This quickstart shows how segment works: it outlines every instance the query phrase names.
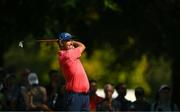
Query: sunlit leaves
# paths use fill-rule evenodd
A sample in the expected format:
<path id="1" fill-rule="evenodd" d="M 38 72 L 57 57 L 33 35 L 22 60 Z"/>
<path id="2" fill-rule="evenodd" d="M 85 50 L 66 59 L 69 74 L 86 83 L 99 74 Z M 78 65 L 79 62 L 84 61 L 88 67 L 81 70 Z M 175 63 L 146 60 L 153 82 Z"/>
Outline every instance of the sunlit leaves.
<path id="1" fill-rule="evenodd" d="M 66 9 L 71 8 L 76 8 L 76 4 L 78 0 L 64 0 L 63 4 L 62 2 L 64 8 Z"/>
<path id="2" fill-rule="evenodd" d="M 25 44 L 24 48 L 20 48 L 17 43 L 16 43 L 8 50 L 4 56 L 5 63 L 5 67 L 12 67 L 16 68 L 17 71 L 24 68 L 28 68 L 33 71 L 38 73 L 40 77 L 41 80 L 42 78 L 42 82 L 47 82 L 48 79 L 47 74 L 50 69 L 59 69 L 57 58 L 58 45 L 55 43 L 46 43 L 48 42 L 40 43 L 37 42 L 33 39 L 28 39 L 23 43 Z"/>
<path id="3" fill-rule="evenodd" d="M 110 9 L 114 11 L 119 11 L 117 12 L 121 11 L 121 10 L 117 3 L 114 2 L 114 0 L 104 0 L 104 7 Z"/>
<path id="4" fill-rule="evenodd" d="M 98 49 L 94 50 L 93 54 L 89 57 L 91 58 L 84 57 L 82 62 L 83 62 L 84 65 L 89 77 L 97 80 L 104 77 L 104 78 L 108 75 L 109 75 L 110 71 L 109 67 L 111 62 L 112 63 L 116 58 L 116 55 L 113 50 L 113 49 L 109 47 L 110 48 Z M 103 83 L 103 80 L 102 81 Z"/>
<path id="5" fill-rule="evenodd" d="M 148 69 L 149 64 L 148 63 L 148 59 L 147 55 L 143 54 L 145 55 L 142 55 L 141 59 L 142 60 L 134 61 L 134 66 L 133 64 L 134 70 L 131 71 L 131 83 L 133 88 L 137 87 L 138 86 L 142 86 L 148 94 L 150 91 L 150 86 L 147 81 L 145 76 L 147 75 L 146 73 Z"/>
<path id="6" fill-rule="evenodd" d="M 172 70 L 171 68 L 172 64 L 172 60 L 168 58 L 163 57 L 165 56 L 159 56 L 161 57 L 151 59 L 150 61 L 149 59 L 149 66 L 147 74 L 146 78 L 147 76 L 148 82 L 152 85 L 150 86 L 156 87 L 156 85 L 166 84 L 171 85 L 171 80 Z"/>

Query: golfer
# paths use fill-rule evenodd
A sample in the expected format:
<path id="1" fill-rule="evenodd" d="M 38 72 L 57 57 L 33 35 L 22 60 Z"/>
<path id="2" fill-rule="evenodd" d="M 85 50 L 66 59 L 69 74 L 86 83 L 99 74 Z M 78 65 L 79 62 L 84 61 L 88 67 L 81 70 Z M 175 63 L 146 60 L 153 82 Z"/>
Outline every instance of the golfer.
<path id="1" fill-rule="evenodd" d="M 86 73 L 82 64 L 80 60 L 81 55 L 85 49 L 85 45 L 83 43 L 76 41 L 72 40 L 72 35 L 66 32 L 64 32 L 59 34 L 59 41 L 58 43 L 61 49 L 58 53 L 59 64 L 63 74 L 66 81 L 66 86 L 65 105 L 65 110 L 68 111 L 89 111 L 89 97 L 88 93 L 89 87 L 89 82 Z"/>

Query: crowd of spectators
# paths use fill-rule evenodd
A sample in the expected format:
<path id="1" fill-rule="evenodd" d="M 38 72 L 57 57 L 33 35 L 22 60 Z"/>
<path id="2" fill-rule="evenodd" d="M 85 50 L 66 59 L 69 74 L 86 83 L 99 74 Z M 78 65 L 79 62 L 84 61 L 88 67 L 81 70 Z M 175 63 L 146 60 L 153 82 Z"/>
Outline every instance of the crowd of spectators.
<path id="1" fill-rule="evenodd" d="M 2 68 L 0 68 L 0 111 L 57 111 L 64 111 L 64 103 L 65 85 L 65 81 L 60 78 L 60 73 L 56 70 L 49 70 L 49 76 L 50 82 L 46 85 L 41 85 L 39 78 L 39 74 L 33 72 L 29 69 L 23 69 L 19 75 L 19 81 L 16 80 L 17 74 L 10 70 L 9 71 Z M 159 90 L 158 88 L 156 97 L 153 102 L 148 102 L 146 99 L 145 92 L 143 87 L 135 87 L 135 94 L 136 100 L 133 102 L 126 99 L 125 97 L 127 90 L 126 84 L 122 83 L 119 83 L 116 85 L 109 83 L 104 84 L 104 88 L 105 97 L 98 96 L 97 91 L 98 87 L 97 86 L 98 82 L 95 80 L 89 80 L 90 85 L 89 94 L 90 100 L 89 107 L 91 112 L 100 111 L 179 111 L 179 109 L 175 102 L 172 101 L 171 96 L 172 92 L 171 87 L 165 84 L 160 85 Z M 116 89 L 118 96 L 115 98 L 111 97 Z"/>

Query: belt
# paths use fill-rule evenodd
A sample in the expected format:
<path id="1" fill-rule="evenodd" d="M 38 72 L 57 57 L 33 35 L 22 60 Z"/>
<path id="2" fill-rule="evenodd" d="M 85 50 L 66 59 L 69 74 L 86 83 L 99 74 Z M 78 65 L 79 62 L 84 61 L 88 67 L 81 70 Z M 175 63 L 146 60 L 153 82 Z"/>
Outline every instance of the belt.
<path id="1" fill-rule="evenodd" d="M 67 89 L 67 93 L 70 94 L 78 94 L 85 95 L 89 95 L 89 92 L 80 92 L 68 91 Z"/>

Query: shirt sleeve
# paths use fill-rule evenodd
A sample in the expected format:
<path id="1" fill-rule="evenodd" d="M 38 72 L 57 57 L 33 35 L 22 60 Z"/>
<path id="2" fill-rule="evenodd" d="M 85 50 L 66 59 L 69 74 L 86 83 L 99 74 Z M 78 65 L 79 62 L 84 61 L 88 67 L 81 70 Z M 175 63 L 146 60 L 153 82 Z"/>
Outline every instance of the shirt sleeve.
<path id="1" fill-rule="evenodd" d="M 78 48 L 71 49 L 69 53 L 70 53 L 71 59 L 74 59 L 72 60 L 79 58 L 80 58 L 81 54 L 80 47 L 76 47 Z"/>

